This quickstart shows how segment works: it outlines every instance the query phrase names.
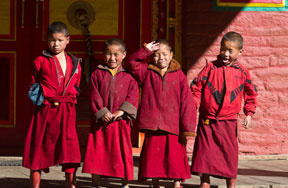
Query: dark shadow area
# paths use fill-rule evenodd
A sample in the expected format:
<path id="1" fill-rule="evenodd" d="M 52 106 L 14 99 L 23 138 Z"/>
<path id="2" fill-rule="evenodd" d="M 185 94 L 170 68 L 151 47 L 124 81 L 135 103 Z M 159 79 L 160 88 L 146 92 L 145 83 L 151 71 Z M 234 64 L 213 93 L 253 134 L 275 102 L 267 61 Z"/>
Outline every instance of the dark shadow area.
<path id="1" fill-rule="evenodd" d="M 121 180 L 118 178 L 101 178 L 100 183 L 99 185 L 102 187 L 114 188 L 122 186 L 121 185 Z M 143 187 L 152 187 L 152 183 L 151 179 L 145 181 L 139 182 L 136 180 L 129 181 L 129 186 L 130 188 Z M 173 188 L 173 182 L 168 180 L 160 180 L 160 186 L 164 186 L 167 188 Z M 199 185 L 191 184 L 184 184 L 182 183 L 183 188 L 190 188 L 199 187 Z M 78 179 L 77 177 L 78 182 L 85 181 L 91 182 L 91 178 L 83 177 L 79 177 Z M 211 188 L 215 188 L 218 186 L 211 186 Z"/>
<path id="2" fill-rule="evenodd" d="M 206 51 L 230 24 L 241 11 L 241 7 L 239 10 L 232 10 L 227 11 L 221 10 L 214 10 L 215 2 L 208 0 L 199 1 L 183 0 L 183 9 L 182 14 L 183 18 L 182 22 L 183 24 L 182 28 L 183 28 L 182 36 L 183 40 L 182 52 L 183 56 L 183 63 L 182 67 L 184 72 L 187 73 L 187 71 L 195 66 L 198 59 L 206 53 Z M 216 60 L 216 54 L 211 54 Z M 249 3 L 249 0 L 247 0 L 242 3 Z M 220 50 L 220 44 L 215 44 L 218 46 Z"/>
<path id="3" fill-rule="evenodd" d="M 140 156 L 133 156 L 133 159 L 134 167 L 137 167 L 138 169 L 139 165 Z"/>
<path id="4" fill-rule="evenodd" d="M 30 188 L 30 184 L 29 179 L 19 178 L 0 178 L 0 183 L 1 187 L 10 188 Z M 114 188 L 118 187 L 117 188 L 121 187 L 121 181 L 120 179 L 112 178 L 101 178 L 100 183 L 100 187 Z M 61 188 L 65 187 L 65 181 L 63 180 L 41 180 L 41 185 L 40 183 L 41 188 Z M 77 188 L 91 188 L 91 178 L 83 177 L 77 177 Z M 152 184 L 151 180 L 146 181 L 142 182 L 138 182 L 137 180 L 132 180 L 134 181 L 130 181 L 129 186 L 131 188 L 150 187 Z M 160 185 L 165 187 L 168 188 L 173 188 L 173 183 L 168 181 L 160 181 Z M 183 188 L 194 188 L 199 187 L 199 185 L 189 184 L 183 184 Z M 211 188 L 215 188 L 218 186 L 211 186 Z"/>
<path id="5" fill-rule="evenodd" d="M 270 176 L 281 177 L 288 177 L 288 172 L 272 171 L 265 170 L 251 169 L 238 169 L 238 175 L 242 175 L 259 176 L 267 176 L 272 177 Z"/>
<path id="6" fill-rule="evenodd" d="M 6 188 L 30 188 L 30 183 L 29 179 L 17 178 L 0 178 L 0 183 L 1 187 Z M 62 180 L 41 180 L 41 185 L 40 183 L 41 188 L 61 188 L 65 187 L 65 183 L 64 179 Z M 78 180 L 78 178 L 77 177 L 78 182 L 77 183 L 77 188 L 79 187 L 85 188 L 89 188 L 91 187 L 90 180 L 86 182 Z"/>

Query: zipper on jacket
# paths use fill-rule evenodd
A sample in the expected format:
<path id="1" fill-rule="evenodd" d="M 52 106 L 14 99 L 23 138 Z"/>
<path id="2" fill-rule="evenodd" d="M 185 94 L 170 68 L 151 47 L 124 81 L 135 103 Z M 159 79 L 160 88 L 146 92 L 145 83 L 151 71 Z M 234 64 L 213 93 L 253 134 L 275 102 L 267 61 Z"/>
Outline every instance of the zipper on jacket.
<path id="1" fill-rule="evenodd" d="M 69 80 L 66 86 L 65 87 L 63 94 L 63 96 L 64 96 L 67 89 L 71 80 L 75 74 L 76 70 L 78 70 L 78 66 L 80 61 L 79 58 L 75 66 L 77 67 L 73 73 L 72 71 L 72 75 L 71 75 Z"/>
<path id="2" fill-rule="evenodd" d="M 110 102 L 110 109 L 109 109 L 112 114 L 113 101 L 113 97 L 114 83 L 115 77 L 117 73 L 113 76 L 112 74 L 112 79 L 111 80 L 112 84 L 111 82 L 111 87 Z"/>
<path id="3" fill-rule="evenodd" d="M 159 112 L 163 112 L 163 106 L 164 102 L 163 101 L 163 97 L 162 97 L 163 95 L 165 83 L 164 79 L 166 75 L 166 71 L 165 73 L 162 78 L 162 75 L 159 76 L 161 76 L 162 86 L 160 100 L 158 101 L 162 102 L 160 104 L 160 108 L 162 109 L 158 109 L 161 111 Z M 160 118 L 162 117 L 162 113 L 160 113 L 159 114 L 159 129 L 162 130 L 161 128 L 162 120 L 164 118 Z"/>
<path id="4" fill-rule="evenodd" d="M 223 106 L 225 98 L 226 90 L 226 79 L 225 74 L 226 66 L 224 66 L 223 69 L 223 85 L 221 93 L 221 102 L 219 106 L 219 108 L 215 115 L 217 122 L 218 120 L 218 116 Z"/>
<path id="5" fill-rule="evenodd" d="M 59 78 L 57 65 L 56 61 L 53 56 L 47 56 L 50 57 L 53 59 L 55 65 L 57 78 L 58 80 L 58 84 L 60 88 L 61 86 Z"/>

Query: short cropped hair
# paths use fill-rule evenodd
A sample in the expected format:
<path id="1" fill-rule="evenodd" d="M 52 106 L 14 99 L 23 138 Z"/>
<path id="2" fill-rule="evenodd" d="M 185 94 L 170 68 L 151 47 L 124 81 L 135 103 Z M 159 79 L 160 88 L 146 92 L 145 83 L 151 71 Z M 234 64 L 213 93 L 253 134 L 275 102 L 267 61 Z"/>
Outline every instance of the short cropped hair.
<path id="1" fill-rule="evenodd" d="M 118 45 L 121 46 L 122 52 L 125 52 L 126 50 L 125 44 L 123 40 L 116 38 L 110 38 L 112 39 L 108 39 L 104 44 L 104 51 L 106 51 L 108 46 L 114 45 Z"/>
<path id="2" fill-rule="evenodd" d="M 49 26 L 47 30 L 47 37 L 49 37 L 54 33 L 65 33 L 65 36 L 68 37 L 69 35 L 68 29 L 66 25 L 67 24 L 62 23 L 64 22 L 57 21 L 55 22 L 54 22 L 51 24 Z"/>
<path id="3" fill-rule="evenodd" d="M 171 53 L 172 50 L 173 51 L 171 46 L 168 40 L 164 39 L 158 39 L 154 41 L 157 43 L 167 45 Z"/>
<path id="4" fill-rule="evenodd" d="M 240 51 L 243 47 L 243 38 L 239 33 L 232 31 L 228 32 L 223 36 L 223 37 L 221 41 L 221 45 L 222 45 L 224 41 L 238 42 L 239 46 L 238 47 Z"/>

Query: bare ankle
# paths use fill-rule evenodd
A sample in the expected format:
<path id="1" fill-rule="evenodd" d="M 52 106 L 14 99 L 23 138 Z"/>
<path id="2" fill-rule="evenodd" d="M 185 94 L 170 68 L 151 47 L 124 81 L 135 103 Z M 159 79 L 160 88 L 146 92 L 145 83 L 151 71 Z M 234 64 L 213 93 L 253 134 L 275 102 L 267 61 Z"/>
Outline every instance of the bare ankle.
<path id="1" fill-rule="evenodd" d="M 182 188 L 181 183 L 179 179 L 175 179 L 174 182 L 174 188 L 181 188 L 181 186 Z"/>
<path id="2" fill-rule="evenodd" d="M 210 188 L 210 176 L 206 174 L 204 174 L 200 177 L 201 183 L 200 187 L 203 188 Z"/>
<path id="3" fill-rule="evenodd" d="M 128 181 L 126 178 L 123 178 L 122 181 L 122 188 L 129 188 Z"/>
<path id="4" fill-rule="evenodd" d="M 236 186 L 236 178 L 229 178 L 227 179 L 226 180 L 226 184 L 227 188 L 235 188 Z"/>

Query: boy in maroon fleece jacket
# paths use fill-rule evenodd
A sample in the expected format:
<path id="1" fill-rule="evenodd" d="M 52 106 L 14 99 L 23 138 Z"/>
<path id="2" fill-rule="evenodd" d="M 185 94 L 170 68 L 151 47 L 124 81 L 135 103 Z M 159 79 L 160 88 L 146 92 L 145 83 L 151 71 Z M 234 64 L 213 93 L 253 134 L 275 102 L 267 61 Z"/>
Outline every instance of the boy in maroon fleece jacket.
<path id="1" fill-rule="evenodd" d="M 247 68 L 240 64 L 237 58 L 242 54 L 243 40 L 241 35 L 235 32 L 228 32 L 223 37 L 221 43 L 220 54 L 215 61 L 208 63 L 194 80 L 191 85 L 191 90 L 200 113 L 196 140 L 193 153 L 192 164 L 192 172 L 201 176 L 201 187 L 210 187 L 210 175 L 226 179 L 227 187 L 235 187 L 237 173 L 238 157 L 237 126 L 237 117 L 241 107 L 242 98 L 244 97 L 244 112 L 246 116 L 244 123 L 244 127 L 249 127 L 252 115 L 255 113 L 257 91 L 251 80 L 251 78 Z"/>
<path id="2" fill-rule="evenodd" d="M 126 56 L 125 45 L 123 41 L 119 39 L 110 39 L 105 42 L 104 53 L 104 64 L 100 64 L 91 76 L 90 95 L 90 100 L 92 117 L 91 122 L 91 129 L 89 135 L 85 159 L 84 161 L 83 172 L 92 174 L 92 183 L 94 187 L 98 187 L 99 183 L 99 175 L 113 177 L 117 177 L 122 179 L 122 187 L 128 187 L 128 180 L 133 180 L 133 164 L 132 145 L 130 136 L 131 130 L 131 120 L 136 119 L 136 115 L 139 101 L 139 91 L 137 82 L 122 66 L 122 62 Z"/>
<path id="3" fill-rule="evenodd" d="M 132 55 L 130 59 L 125 65 L 129 71 L 133 74 L 141 85 L 142 89 L 141 105 L 137 119 L 137 125 L 139 129 L 145 132 L 145 138 L 140 157 L 138 180 L 152 178 L 154 187 L 159 187 L 159 178 L 166 179 L 173 179 L 175 188 L 180 188 L 180 181 L 191 177 L 184 142 L 180 140 L 188 136 L 195 136 L 196 122 L 196 108 L 193 102 L 192 95 L 189 89 L 188 82 L 177 61 L 173 59 L 173 53 L 168 42 L 164 39 L 149 43 Z M 144 61 L 151 57 L 153 61 L 148 63 Z"/>

